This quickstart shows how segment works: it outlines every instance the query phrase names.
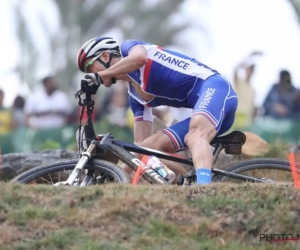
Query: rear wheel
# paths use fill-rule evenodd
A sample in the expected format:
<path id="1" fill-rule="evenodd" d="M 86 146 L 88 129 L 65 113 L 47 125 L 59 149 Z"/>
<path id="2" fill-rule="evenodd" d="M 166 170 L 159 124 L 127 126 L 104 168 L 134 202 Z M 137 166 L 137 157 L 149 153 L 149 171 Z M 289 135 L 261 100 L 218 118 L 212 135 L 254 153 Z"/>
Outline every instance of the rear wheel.
<path id="1" fill-rule="evenodd" d="M 259 158 L 255 159 L 247 160 L 235 163 L 221 170 L 228 172 L 235 173 L 267 180 L 268 181 L 274 181 L 293 182 L 293 179 L 291 171 L 289 162 L 285 160 L 278 159 L 272 158 Z M 213 182 L 243 182 L 231 177 L 227 177 L 219 174 L 215 174 L 213 178 Z"/>
<path id="2" fill-rule="evenodd" d="M 34 184 L 48 184 L 53 185 L 53 184 L 67 180 L 67 179 L 78 162 L 78 158 L 77 160 L 67 160 L 53 163 L 31 169 L 17 176 L 9 182 L 15 183 Z M 78 186 L 85 178 L 87 173 L 89 173 L 90 180 L 89 185 L 105 184 L 110 183 L 129 183 L 129 176 L 118 166 L 106 161 L 100 160 L 93 160 L 85 165 L 84 170 L 81 172 L 77 181 Z"/>

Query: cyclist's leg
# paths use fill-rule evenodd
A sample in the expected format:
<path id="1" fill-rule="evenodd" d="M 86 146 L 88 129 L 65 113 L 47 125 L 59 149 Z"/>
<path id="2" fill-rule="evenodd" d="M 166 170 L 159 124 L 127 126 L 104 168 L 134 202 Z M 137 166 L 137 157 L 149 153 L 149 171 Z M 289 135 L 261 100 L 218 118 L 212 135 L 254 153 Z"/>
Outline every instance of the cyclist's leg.
<path id="1" fill-rule="evenodd" d="M 196 90 L 190 97 L 190 101 L 196 103 L 194 107 L 193 114 L 190 122 L 189 131 L 185 138 L 185 142 L 191 150 L 192 155 L 197 177 L 197 183 L 211 183 L 211 170 L 213 163 L 213 157 L 210 145 L 210 141 L 218 134 L 226 132 L 232 125 L 237 105 L 237 98 L 233 89 L 229 83 L 219 75 L 215 75 L 206 80 L 195 95 Z"/>
<path id="2" fill-rule="evenodd" d="M 172 153 L 171 154 L 176 152 L 177 147 L 174 146 L 174 142 L 178 143 L 169 137 L 168 132 L 164 132 L 168 129 L 164 129 L 163 131 L 158 132 L 147 138 L 139 145 L 168 153 Z M 179 174 L 185 175 L 187 171 L 184 168 L 182 163 L 178 163 L 171 161 L 160 159 L 167 166 L 173 171 L 174 171 L 177 177 L 178 177 Z M 186 127 L 186 131 L 188 131 L 188 123 L 182 125 Z M 173 183 L 177 183 L 177 178 L 176 178 Z M 183 122 L 180 122 L 176 124 L 181 124 Z M 171 126 L 171 128 L 176 125 L 175 123 L 175 125 Z"/>
<path id="3" fill-rule="evenodd" d="M 181 149 L 180 147 L 174 146 L 174 142 L 176 143 L 172 137 L 173 136 L 169 137 L 170 133 L 168 132 L 163 132 L 167 129 L 162 130 L 164 131 L 160 131 L 156 133 L 155 133 L 140 143 L 141 146 L 169 153 L 175 153 L 177 149 Z M 176 177 L 173 183 L 177 183 L 179 173 L 180 174 L 184 175 L 188 172 L 184 168 L 182 163 L 178 163 L 171 161 L 160 159 L 167 166 L 176 174 Z M 185 121 L 183 125 L 182 122 L 181 122 L 171 126 L 171 128 L 175 126 L 175 129 L 179 129 L 183 127 L 185 128 L 182 134 L 181 139 L 181 143 L 183 143 L 184 137 L 188 130 L 188 128 L 189 122 Z M 132 174 L 132 170 L 125 164 L 123 164 L 122 167 L 128 174 Z M 135 153 L 136 157 L 141 158 L 141 155 Z"/>
<path id="4" fill-rule="evenodd" d="M 167 135 L 169 133 L 165 133 L 161 131 L 159 131 L 150 136 L 140 143 L 140 145 L 146 147 L 157 150 L 169 153 L 175 153 L 178 148 L 173 146 L 174 145 L 171 138 Z M 178 163 L 171 161 L 160 159 L 163 163 L 167 165 L 176 175 L 176 177 L 173 183 L 177 183 L 178 175 L 180 174 L 184 175 L 188 172 L 184 168 L 182 163 Z M 189 122 L 185 122 L 185 124 L 177 126 L 178 122 L 175 127 L 181 129 L 179 128 L 184 127 L 184 132 L 181 137 L 181 141 L 183 142 L 184 137 L 188 130 L 188 126 Z M 122 168 L 130 175 L 132 175 L 132 169 L 125 164 L 122 164 Z M 135 154 L 135 156 L 141 159 L 142 156 L 139 154 Z"/>

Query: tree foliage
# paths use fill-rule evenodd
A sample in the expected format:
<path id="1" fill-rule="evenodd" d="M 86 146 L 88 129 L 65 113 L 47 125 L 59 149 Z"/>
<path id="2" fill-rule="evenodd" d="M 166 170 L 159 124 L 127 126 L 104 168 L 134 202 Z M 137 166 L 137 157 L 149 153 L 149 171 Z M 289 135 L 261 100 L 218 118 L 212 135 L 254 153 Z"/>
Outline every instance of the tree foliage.
<path id="1" fill-rule="evenodd" d="M 157 1 L 135 0 L 98 0 L 53 0 L 57 6 L 60 14 L 60 31 L 54 36 L 49 36 L 48 40 L 50 44 L 54 60 L 53 65 L 61 65 L 58 69 L 57 76 L 61 85 L 64 90 L 69 90 L 73 82 L 74 77 L 78 72 L 76 62 L 76 57 L 78 49 L 86 40 L 103 34 L 108 35 L 111 31 L 115 31 L 119 32 L 122 39 L 138 39 L 157 44 L 161 46 L 176 45 L 181 46 L 176 41 L 176 35 L 183 30 L 192 25 L 187 18 L 178 18 L 178 12 L 180 7 L 184 0 L 163 0 Z M 31 59 L 23 65 L 22 72 L 26 72 L 29 68 L 29 61 L 34 60 L 36 53 L 31 45 L 32 44 L 30 36 L 26 29 L 26 22 L 20 18 L 19 22 L 22 27 L 18 33 L 19 39 L 23 40 L 29 55 L 31 55 Z"/>
<path id="2" fill-rule="evenodd" d="M 300 0 L 289 0 L 290 3 L 294 9 L 298 19 L 299 25 L 300 23 Z"/>

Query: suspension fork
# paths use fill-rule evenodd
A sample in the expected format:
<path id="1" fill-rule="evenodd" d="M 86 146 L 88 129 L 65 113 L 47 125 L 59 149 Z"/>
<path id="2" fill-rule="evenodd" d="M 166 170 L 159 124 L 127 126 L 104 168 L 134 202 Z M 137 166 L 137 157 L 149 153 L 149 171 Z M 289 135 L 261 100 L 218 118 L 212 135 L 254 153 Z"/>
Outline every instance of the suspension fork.
<path id="1" fill-rule="evenodd" d="M 64 183 L 64 185 L 68 185 L 72 186 L 76 179 L 79 175 L 86 164 L 91 158 L 92 154 L 95 150 L 97 146 L 95 141 L 92 141 L 89 146 L 87 150 L 83 153 L 80 159 L 76 165 L 70 176 L 68 178 Z M 85 179 L 84 182 L 79 186 L 83 186 L 87 184 L 89 180 L 88 179 L 84 178 Z"/>

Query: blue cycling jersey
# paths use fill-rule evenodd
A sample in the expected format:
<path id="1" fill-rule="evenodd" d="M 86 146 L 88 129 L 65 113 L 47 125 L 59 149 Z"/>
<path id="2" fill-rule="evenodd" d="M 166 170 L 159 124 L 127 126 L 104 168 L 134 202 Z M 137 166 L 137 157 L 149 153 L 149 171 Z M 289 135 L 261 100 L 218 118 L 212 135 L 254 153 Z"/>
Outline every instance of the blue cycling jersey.
<path id="1" fill-rule="evenodd" d="M 135 82 L 141 86 L 142 90 L 154 96 L 154 98 L 149 102 L 144 101 L 137 93 L 131 83 L 129 86 L 129 103 L 134 113 L 135 120 L 152 120 L 152 112 L 148 107 L 154 107 L 162 105 L 178 107 L 194 108 L 195 103 L 191 103 L 188 98 L 196 86 L 198 90 L 206 79 L 213 75 L 218 74 L 216 70 L 212 69 L 204 64 L 192 58 L 177 52 L 159 47 L 159 46 L 144 42 L 135 40 L 126 40 L 120 45 L 122 57 L 127 57 L 131 49 L 135 46 L 143 46 L 147 52 L 147 62 L 144 66 L 137 70 L 128 74 L 129 77 Z"/>

